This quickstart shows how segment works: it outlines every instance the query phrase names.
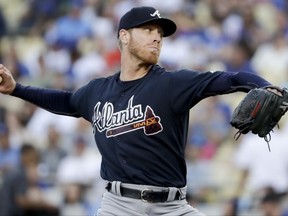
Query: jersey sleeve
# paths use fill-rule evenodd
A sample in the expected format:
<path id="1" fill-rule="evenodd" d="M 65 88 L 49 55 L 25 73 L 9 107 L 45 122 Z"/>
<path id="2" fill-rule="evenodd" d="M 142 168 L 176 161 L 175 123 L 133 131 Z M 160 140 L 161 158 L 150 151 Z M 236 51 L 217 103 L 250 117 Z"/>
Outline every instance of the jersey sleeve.
<path id="1" fill-rule="evenodd" d="M 258 88 L 272 85 L 271 83 L 259 76 L 253 73 L 245 72 L 220 72 L 219 76 L 218 76 L 207 86 L 206 93 L 204 93 L 208 96 L 213 95 L 226 94 L 235 92 L 239 91 L 248 93 L 247 92 L 253 88 Z"/>
<path id="2" fill-rule="evenodd" d="M 83 86 L 74 92 L 71 97 L 71 100 L 70 100 L 73 107 L 78 110 L 81 116 L 85 119 L 89 121 L 91 118 L 92 113 L 89 113 L 89 110 L 91 111 L 92 109 L 88 109 L 92 107 L 89 105 L 91 101 L 91 98 L 93 98 L 93 92 L 94 92 L 91 88 L 91 82 L 87 83 L 89 84 Z"/>
<path id="3" fill-rule="evenodd" d="M 269 82 L 258 76 L 252 73 L 242 72 L 224 72 L 220 71 L 214 72 L 202 72 L 186 70 L 181 70 L 181 71 L 173 73 L 172 77 L 170 81 L 170 86 L 171 102 L 173 106 L 177 112 L 182 112 L 186 111 L 191 108 L 201 100 L 207 97 L 217 95 L 227 94 L 239 91 L 243 92 L 247 92 L 251 89 L 257 87 L 262 87 L 266 86 L 271 85 Z"/>
<path id="4" fill-rule="evenodd" d="M 113 92 L 112 88 L 109 87 L 109 84 L 107 84 L 107 80 L 111 79 L 109 78 L 105 78 L 101 77 L 103 78 L 98 78 L 90 80 L 89 82 L 81 87 L 75 91 L 71 97 L 71 102 L 72 106 L 76 109 L 83 118 L 90 122 L 94 113 L 94 109 L 95 105 L 99 100 L 103 99 L 103 92 L 105 92 L 108 94 L 112 94 Z"/>
<path id="5" fill-rule="evenodd" d="M 178 113 L 185 112 L 190 109 L 202 99 L 205 98 L 205 90 L 209 85 L 212 81 L 214 79 L 221 74 L 217 72 L 214 73 L 210 72 L 203 72 L 184 70 L 180 70 L 182 71 L 174 72 L 171 76 L 169 88 L 171 97 L 171 106 L 174 107 L 174 111 Z"/>
<path id="6" fill-rule="evenodd" d="M 17 97 L 34 104 L 39 107 L 44 109 L 55 114 L 70 116 L 75 117 L 80 117 L 79 113 L 77 112 L 75 108 L 71 105 L 70 100 L 73 93 L 69 91 L 51 89 L 28 86 L 25 86 L 18 83 L 17 82 L 15 90 L 10 95 Z"/>

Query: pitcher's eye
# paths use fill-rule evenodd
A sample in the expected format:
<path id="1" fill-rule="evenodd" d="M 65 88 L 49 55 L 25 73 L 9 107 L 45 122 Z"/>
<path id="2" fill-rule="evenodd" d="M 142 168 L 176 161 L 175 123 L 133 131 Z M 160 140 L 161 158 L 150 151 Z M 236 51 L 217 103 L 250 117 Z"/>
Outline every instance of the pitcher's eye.
<path id="1" fill-rule="evenodd" d="M 151 32 L 153 30 L 150 28 L 146 27 L 143 29 L 147 32 Z"/>

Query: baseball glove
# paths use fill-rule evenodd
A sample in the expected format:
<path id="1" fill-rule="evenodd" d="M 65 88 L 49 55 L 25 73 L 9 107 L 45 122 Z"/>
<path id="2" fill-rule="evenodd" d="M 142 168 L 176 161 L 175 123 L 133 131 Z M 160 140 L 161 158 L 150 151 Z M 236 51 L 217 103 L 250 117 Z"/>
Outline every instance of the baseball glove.
<path id="1" fill-rule="evenodd" d="M 234 110 L 230 124 L 239 131 L 235 134 L 236 141 L 242 134 L 246 134 L 250 131 L 254 134 L 256 134 L 267 142 L 269 150 L 270 152 L 269 142 L 271 138 L 270 133 L 280 120 L 282 116 L 286 113 L 288 106 L 288 94 L 287 89 L 283 88 L 283 89 L 273 86 L 267 86 L 269 87 L 251 89 Z M 279 95 L 267 89 L 269 88 L 274 89 L 281 92 L 282 96 Z"/>

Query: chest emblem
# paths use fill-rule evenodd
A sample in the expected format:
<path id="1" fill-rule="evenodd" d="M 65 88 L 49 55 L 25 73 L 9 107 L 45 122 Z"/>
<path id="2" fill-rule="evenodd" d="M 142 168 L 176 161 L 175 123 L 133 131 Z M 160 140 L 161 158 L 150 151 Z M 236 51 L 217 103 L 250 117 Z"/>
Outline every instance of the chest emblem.
<path id="1" fill-rule="evenodd" d="M 103 133 L 106 129 L 106 136 L 107 138 L 116 136 L 137 130 L 142 129 L 147 136 L 157 134 L 163 130 L 160 117 L 155 115 L 154 111 L 150 106 L 146 106 L 144 113 L 141 105 L 133 105 L 133 100 L 134 96 L 132 96 L 128 102 L 127 108 L 118 112 L 114 112 L 114 106 L 111 102 L 106 102 L 103 106 L 101 110 L 100 109 L 101 102 L 97 103 L 94 108 L 94 112 L 92 120 L 94 132 L 95 134 L 96 130 Z"/>

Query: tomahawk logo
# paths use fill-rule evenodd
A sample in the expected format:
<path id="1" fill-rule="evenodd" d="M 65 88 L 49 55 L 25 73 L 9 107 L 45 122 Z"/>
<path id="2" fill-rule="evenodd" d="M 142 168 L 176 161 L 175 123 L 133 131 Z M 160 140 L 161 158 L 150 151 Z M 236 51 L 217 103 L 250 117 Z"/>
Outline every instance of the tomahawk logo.
<path id="1" fill-rule="evenodd" d="M 150 16 L 155 17 L 157 14 L 158 18 L 161 18 L 160 14 L 158 10 L 157 10 L 152 14 L 150 14 Z"/>
<path id="2" fill-rule="evenodd" d="M 142 105 L 133 105 L 133 100 L 134 96 L 132 96 L 128 102 L 127 108 L 118 112 L 114 112 L 114 106 L 111 102 L 107 102 L 103 105 L 102 110 L 100 110 L 101 102 L 97 103 L 94 108 L 94 114 L 92 119 L 94 132 L 95 133 L 97 129 L 100 133 L 106 130 L 106 137 L 113 137 L 130 132 L 141 129 L 143 129 L 145 134 L 149 136 L 149 135 L 153 135 L 160 132 L 164 129 L 161 124 L 161 120 L 159 116 L 156 116 L 153 110 L 150 106 L 146 106 L 145 112 L 142 111 Z"/>

